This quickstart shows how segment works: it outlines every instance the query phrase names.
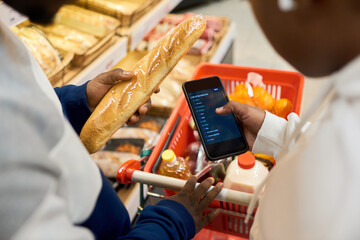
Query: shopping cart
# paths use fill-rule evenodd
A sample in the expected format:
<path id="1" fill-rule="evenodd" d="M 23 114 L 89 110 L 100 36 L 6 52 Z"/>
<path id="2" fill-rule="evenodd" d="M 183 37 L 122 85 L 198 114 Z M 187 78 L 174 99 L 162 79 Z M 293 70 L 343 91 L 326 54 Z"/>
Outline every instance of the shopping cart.
<path id="1" fill-rule="evenodd" d="M 166 195 L 170 195 L 184 187 L 185 181 L 178 179 L 157 175 L 157 170 L 161 162 L 161 153 L 167 149 L 173 149 L 176 155 L 184 157 L 188 144 L 195 141 L 193 131 L 188 123 L 191 116 L 185 97 L 183 95 L 179 101 L 163 130 L 160 138 L 156 146 L 153 150 L 142 172 L 140 170 L 140 162 L 131 160 L 123 164 L 118 173 L 117 180 L 122 183 L 137 182 L 157 187 L 164 188 Z M 219 76 L 222 81 L 225 88 L 228 93 L 232 92 L 237 84 L 244 83 L 249 72 L 254 72 L 263 76 L 263 81 L 266 86 L 266 90 L 276 99 L 285 98 L 289 99 L 293 104 L 292 112 L 300 113 L 302 96 L 304 84 L 304 77 L 300 74 L 295 72 L 245 67 L 223 64 L 213 64 L 205 63 L 198 66 L 194 74 L 193 79 L 203 78 L 213 76 Z M 252 194 L 235 191 L 224 188 L 217 198 L 211 203 L 210 208 L 220 208 L 220 214 L 214 221 L 206 226 L 204 230 L 197 235 L 194 239 L 208 239 L 212 238 L 221 239 L 247 239 L 253 222 L 254 214 L 247 225 L 244 221 L 248 206 L 252 197 Z"/>

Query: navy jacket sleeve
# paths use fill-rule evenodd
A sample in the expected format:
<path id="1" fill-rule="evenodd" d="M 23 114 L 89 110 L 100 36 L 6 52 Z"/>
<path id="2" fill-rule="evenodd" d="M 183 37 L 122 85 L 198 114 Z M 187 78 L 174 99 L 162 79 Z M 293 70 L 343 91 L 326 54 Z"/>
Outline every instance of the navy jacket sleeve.
<path id="1" fill-rule="evenodd" d="M 171 200 L 163 200 L 155 206 L 148 206 L 143 210 L 137 223 L 133 229 L 125 236 L 118 238 L 118 240 L 137 239 L 150 240 L 169 239 L 173 240 L 192 239 L 195 235 L 196 231 L 194 219 L 182 204 Z"/>
<path id="2" fill-rule="evenodd" d="M 62 105 L 63 112 L 65 116 L 69 121 L 73 127 L 75 131 L 79 134 L 83 126 L 91 114 L 91 112 L 88 106 L 86 95 L 86 89 L 87 83 L 80 86 L 70 85 L 63 86 L 54 89 Z"/>

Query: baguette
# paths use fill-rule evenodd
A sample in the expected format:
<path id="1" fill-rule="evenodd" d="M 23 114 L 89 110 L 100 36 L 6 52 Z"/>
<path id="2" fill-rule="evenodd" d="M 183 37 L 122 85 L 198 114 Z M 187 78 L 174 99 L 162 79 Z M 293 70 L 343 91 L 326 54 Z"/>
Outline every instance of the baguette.
<path id="1" fill-rule="evenodd" d="M 160 40 L 150 52 L 137 62 L 133 70 L 135 75 L 133 79 L 129 81 L 125 81 L 115 84 L 109 91 L 98 105 L 85 124 L 80 134 L 80 138 L 90 154 L 100 149 L 120 127 L 124 125 L 129 118 L 137 111 L 140 106 L 146 102 L 178 62 L 188 51 L 205 30 L 206 24 L 205 18 L 199 15 L 186 19 Z"/>

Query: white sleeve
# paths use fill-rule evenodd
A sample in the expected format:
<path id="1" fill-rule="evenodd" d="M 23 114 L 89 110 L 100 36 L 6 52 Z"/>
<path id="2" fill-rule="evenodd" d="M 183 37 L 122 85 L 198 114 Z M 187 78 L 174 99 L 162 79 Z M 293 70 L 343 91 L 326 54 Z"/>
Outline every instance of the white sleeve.
<path id="1" fill-rule="evenodd" d="M 31 240 L 68 239 L 93 239 L 93 235 L 88 229 L 75 225 L 71 217 L 71 211 L 66 196 L 60 187 L 69 174 L 61 167 L 62 163 L 53 161 L 49 155 L 52 148 L 56 145 L 64 130 L 56 114 L 45 116 L 43 112 L 55 111 L 50 104 L 34 104 L 35 100 L 24 101 L 19 97 L 18 103 L 8 94 L 7 98 L 0 100 L 1 123 L 0 128 L 1 135 L 0 144 L 0 239 L 27 239 Z M 39 97 L 41 101 L 46 103 L 47 98 Z M 0 97 L 6 91 L 0 91 Z M 31 98 L 26 95 L 24 99 Z"/>
<path id="2" fill-rule="evenodd" d="M 264 154 L 275 157 L 280 153 L 282 147 L 289 139 L 292 134 L 295 130 L 297 125 L 300 123 L 300 119 L 297 114 L 291 113 L 287 116 L 288 120 L 281 118 L 267 111 L 266 110 L 266 115 L 264 121 L 255 141 L 252 152 Z"/>

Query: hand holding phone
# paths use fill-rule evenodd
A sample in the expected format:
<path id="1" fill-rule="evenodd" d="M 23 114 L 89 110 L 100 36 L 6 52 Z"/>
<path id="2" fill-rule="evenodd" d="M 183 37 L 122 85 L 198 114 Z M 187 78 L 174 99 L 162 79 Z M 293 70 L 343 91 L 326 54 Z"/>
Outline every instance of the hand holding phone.
<path id="1" fill-rule="evenodd" d="M 266 115 L 265 111 L 259 108 L 250 105 L 244 104 L 234 101 L 227 102 L 227 104 L 220 108 L 216 109 L 216 113 L 222 115 L 226 115 L 232 112 L 235 116 L 241 123 L 242 128 L 250 150 L 252 150 L 254 144 L 257 137 L 258 133 L 261 128 L 264 121 Z"/>
<path id="2" fill-rule="evenodd" d="M 229 101 L 221 81 L 218 77 L 211 77 L 187 82 L 183 84 L 184 93 L 197 128 L 207 156 L 211 160 L 217 160 L 223 158 L 240 154 L 246 152 L 249 148 L 239 123 L 233 113 L 225 115 L 220 115 L 215 112 L 216 109 L 225 105 Z"/>

